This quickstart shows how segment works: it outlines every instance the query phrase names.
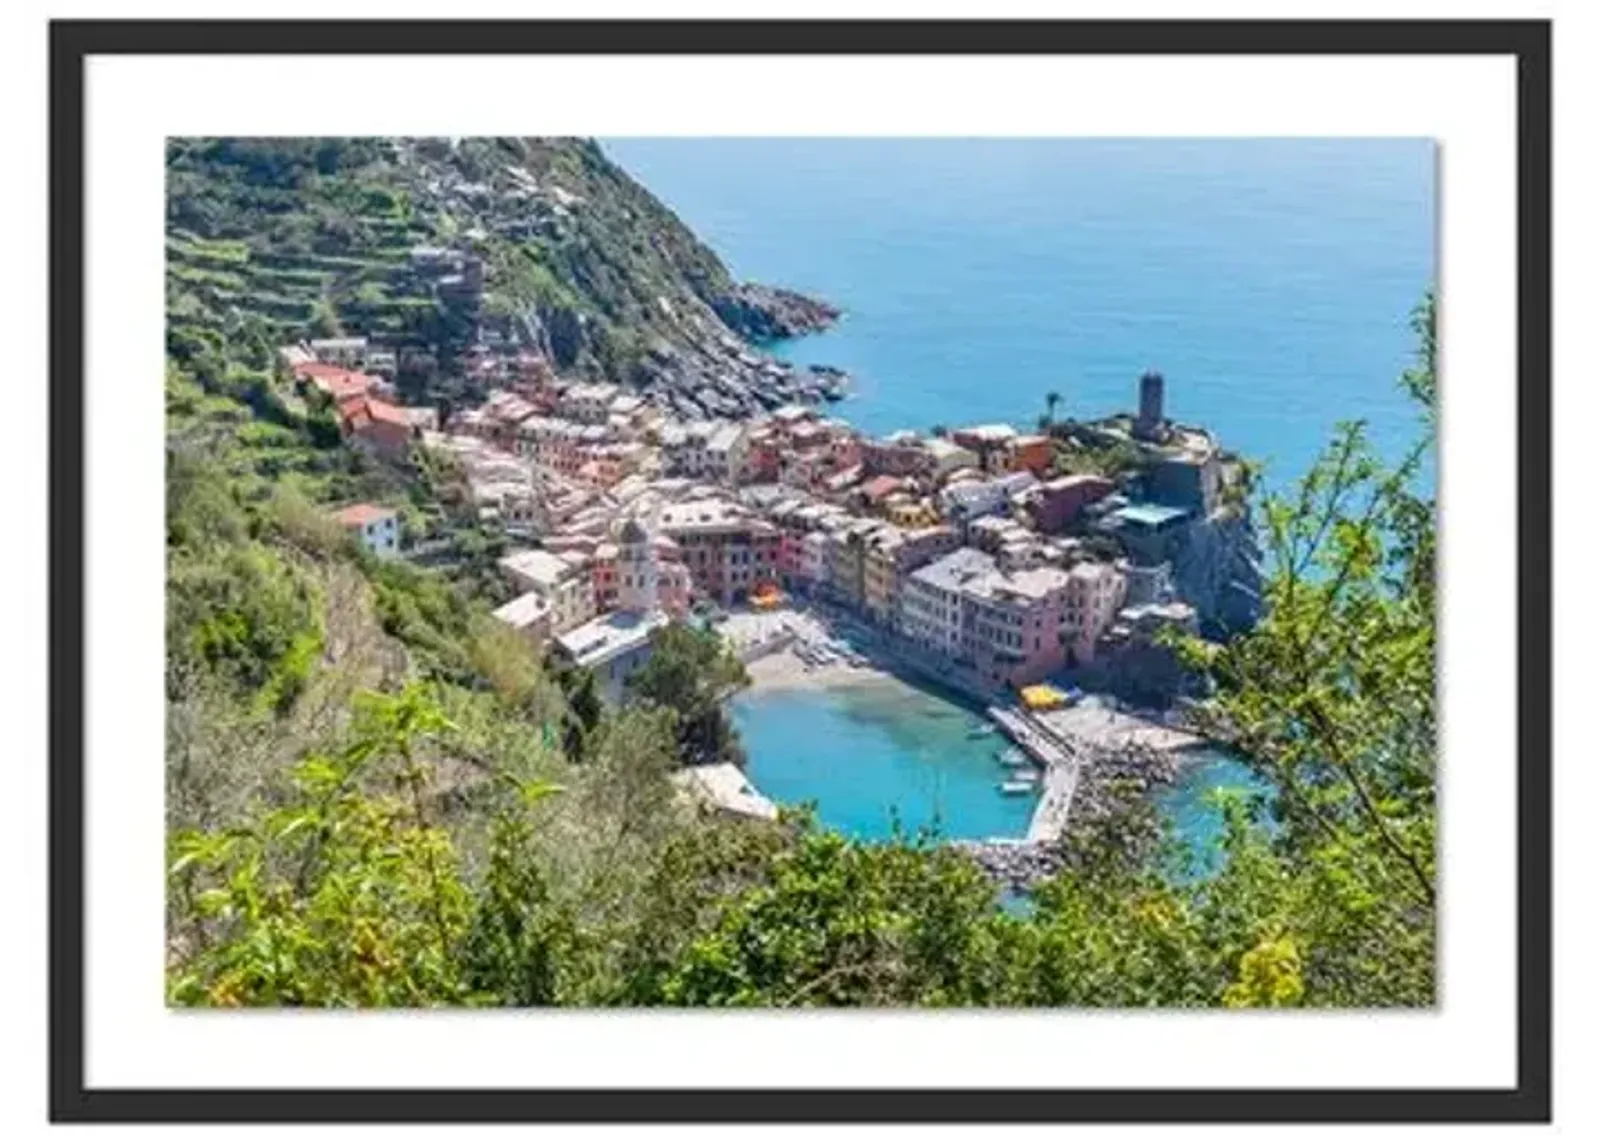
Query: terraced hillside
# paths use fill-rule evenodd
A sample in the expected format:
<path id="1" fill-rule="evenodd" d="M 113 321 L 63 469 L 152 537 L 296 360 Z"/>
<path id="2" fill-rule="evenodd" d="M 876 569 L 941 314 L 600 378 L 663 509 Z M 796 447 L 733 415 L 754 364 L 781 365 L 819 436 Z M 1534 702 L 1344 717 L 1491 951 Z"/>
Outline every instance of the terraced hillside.
<path id="1" fill-rule="evenodd" d="M 664 395 L 726 385 L 734 406 L 787 375 L 745 340 L 798 334 L 832 321 L 837 311 L 789 292 L 735 283 L 722 263 L 672 213 L 585 139 L 182 139 L 169 143 L 167 228 L 169 333 L 180 355 L 208 330 L 276 344 L 303 337 L 362 334 L 399 352 L 402 386 L 427 396 L 450 395 L 463 384 L 458 362 L 474 346 L 510 347 L 539 353 L 561 370 L 622 381 Z"/>

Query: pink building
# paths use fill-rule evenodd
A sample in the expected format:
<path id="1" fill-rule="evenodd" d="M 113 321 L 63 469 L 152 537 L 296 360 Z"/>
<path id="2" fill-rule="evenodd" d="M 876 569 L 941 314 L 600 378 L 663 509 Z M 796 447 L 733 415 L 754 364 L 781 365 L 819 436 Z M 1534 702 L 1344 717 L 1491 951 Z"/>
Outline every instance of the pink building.
<path id="1" fill-rule="evenodd" d="M 1016 687 L 1038 681 L 1064 666 L 1065 650 L 1060 635 L 1070 576 L 1058 568 L 1043 567 L 1003 572 L 992 556 L 971 548 L 961 548 L 911 573 L 905 582 L 901 613 L 902 631 L 916 644 L 969 673 L 986 688 Z"/>
<path id="2" fill-rule="evenodd" d="M 1109 563 L 1084 563 L 1074 566 L 1067 574 L 1067 588 L 1061 622 L 1063 636 L 1066 640 L 1070 664 L 1088 663 L 1093 660 L 1096 645 L 1102 636 L 1113 624 L 1126 596 L 1127 588 L 1126 577 Z"/>
<path id="3" fill-rule="evenodd" d="M 779 535 L 776 569 L 782 582 L 786 584 L 793 583 L 802 575 L 804 564 L 804 554 L 803 533 L 785 530 Z"/>
<path id="4" fill-rule="evenodd" d="M 716 498 L 672 504 L 661 511 L 660 529 L 678 544 L 696 591 L 725 605 L 744 596 L 761 584 L 776 581 L 782 534 L 773 524 L 756 517 L 740 505 L 726 499 Z"/>
<path id="5" fill-rule="evenodd" d="M 616 543 L 604 542 L 596 546 L 589 562 L 597 611 L 603 613 L 615 610 L 618 605 L 618 560 L 621 551 Z"/>

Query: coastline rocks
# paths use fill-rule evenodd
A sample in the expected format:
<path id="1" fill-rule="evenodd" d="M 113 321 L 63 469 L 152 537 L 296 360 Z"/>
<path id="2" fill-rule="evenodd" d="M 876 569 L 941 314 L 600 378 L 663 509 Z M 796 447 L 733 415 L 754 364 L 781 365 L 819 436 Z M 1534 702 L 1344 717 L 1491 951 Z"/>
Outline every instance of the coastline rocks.
<path id="1" fill-rule="evenodd" d="M 825 329 L 838 319 L 840 311 L 832 305 L 788 289 L 753 283 L 742 283 L 711 299 L 712 308 L 728 327 L 749 341 L 760 344 L 786 339 Z"/>
<path id="2" fill-rule="evenodd" d="M 628 380 L 643 397 L 672 415 L 685 420 L 718 419 L 740 420 L 754 417 L 786 404 L 814 404 L 844 396 L 849 376 L 829 367 L 798 367 L 713 338 L 686 339 L 682 344 L 657 343 L 637 365 Z"/>
<path id="3" fill-rule="evenodd" d="M 1069 826 L 1114 818 L 1125 814 L 1153 787 L 1173 783 L 1182 767 L 1182 752 L 1156 749 L 1130 743 L 1113 747 L 1095 749 L 1085 756 L 1068 818 Z"/>
<path id="4" fill-rule="evenodd" d="M 957 842 L 957 847 L 965 853 L 994 881 L 1015 892 L 1022 892 L 1057 873 L 1065 864 L 1060 847 L 1054 844 L 1003 841 Z"/>
<path id="5" fill-rule="evenodd" d="M 1048 842 L 1001 840 L 957 842 L 952 845 L 972 858 L 993 881 L 1014 892 L 1024 892 L 1072 865 L 1073 835 L 1087 829 L 1130 853 L 1138 854 L 1157 840 L 1147 821 L 1142 827 L 1136 810 L 1151 788 L 1174 782 L 1183 764 L 1182 753 L 1129 744 L 1112 747 L 1089 747 L 1082 756 L 1079 778 L 1067 819 L 1067 832 L 1061 840 Z"/>

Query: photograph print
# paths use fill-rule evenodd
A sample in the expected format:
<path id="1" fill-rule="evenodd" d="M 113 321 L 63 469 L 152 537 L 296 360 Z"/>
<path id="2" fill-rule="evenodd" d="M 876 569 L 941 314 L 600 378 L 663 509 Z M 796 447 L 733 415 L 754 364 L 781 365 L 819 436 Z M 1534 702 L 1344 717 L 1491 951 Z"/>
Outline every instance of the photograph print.
<path id="1" fill-rule="evenodd" d="M 165 150 L 166 837 L 165 1002 L 173 1008 L 707 1008 L 1432 1009 L 1437 1005 L 1436 313 L 1437 154 L 1430 138 L 172 137 Z"/>

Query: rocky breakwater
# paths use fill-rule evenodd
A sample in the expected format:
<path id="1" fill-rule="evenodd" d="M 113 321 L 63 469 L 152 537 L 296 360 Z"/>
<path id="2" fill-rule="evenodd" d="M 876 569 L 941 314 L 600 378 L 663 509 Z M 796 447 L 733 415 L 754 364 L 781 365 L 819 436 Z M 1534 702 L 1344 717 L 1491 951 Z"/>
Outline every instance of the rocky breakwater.
<path id="1" fill-rule="evenodd" d="M 1058 872 L 1065 864 L 1065 851 L 1059 843 L 1040 844 L 1017 840 L 996 839 L 954 843 L 956 847 L 973 859 L 989 878 L 1004 888 L 1016 892 L 1025 892 Z"/>
<path id="2" fill-rule="evenodd" d="M 1124 816 L 1156 786 L 1171 784 L 1177 777 L 1182 765 L 1182 751 L 1155 748 L 1135 743 L 1122 744 L 1091 749 L 1086 754 L 1068 819 L 1069 832 L 1075 826 L 1104 823 Z"/>
<path id="3" fill-rule="evenodd" d="M 1154 835 L 1137 821 L 1134 811 L 1153 788 L 1174 782 L 1182 765 L 1182 752 L 1128 743 L 1111 746 L 1087 745 L 1080 747 L 1080 771 L 1065 830 L 1061 839 L 1036 843 L 1006 838 L 956 843 L 993 881 L 1014 892 L 1024 892 L 1073 864 L 1076 843 L 1088 833 L 1135 855 L 1154 842 Z"/>

